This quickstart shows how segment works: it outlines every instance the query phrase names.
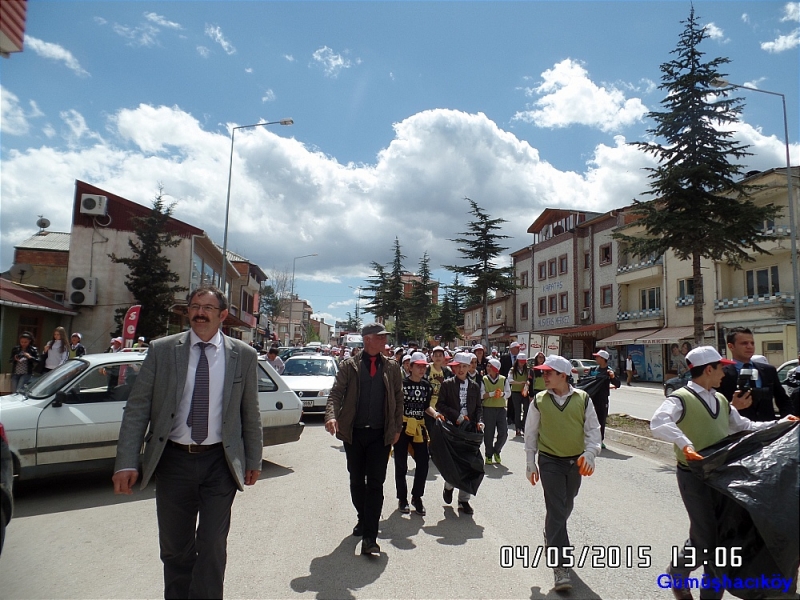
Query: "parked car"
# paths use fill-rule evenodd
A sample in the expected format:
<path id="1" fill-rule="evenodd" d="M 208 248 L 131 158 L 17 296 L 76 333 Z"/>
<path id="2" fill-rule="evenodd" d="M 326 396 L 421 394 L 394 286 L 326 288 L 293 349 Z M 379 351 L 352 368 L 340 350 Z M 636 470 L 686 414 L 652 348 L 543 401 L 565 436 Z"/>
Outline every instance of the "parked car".
<path id="1" fill-rule="evenodd" d="M 0 553 L 1 555 L 4 542 L 6 528 L 11 519 L 13 512 L 13 462 L 7 438 L 3 424 L 0 422 Z"/>
<path id="2" fill-rule="evenodd" d="M 0 408 L 14 464 L 14 470 L 21 480 L 61 473 L 70 473 L 113 469 L 123 410 L 145 355 L 138 352 L 88 355 L 69 361 L 33 382 L 21 393 L 0 397 Z M 296 396 L 268 363 L 258 360 L 258 387 L 264 446 L 298 441 L 304 427 L 301 421 L 302 405 Z"/>
<path id="3" fill-rule="evenodd" d="M 326 406 L 329 392 L 333 385 L 338 371 L 337 363 L 332 357 L 319 354 L 301 354 L 289 358 L 285 363 L 285 369 L 282 378 L 302 401 L 304 412 L 323 412 Z"/>
<path id="4" fill-rule="evenodd" d="M 678 389 L 685 386 L 689 381 L 691 379 L 691 375 L 689 371 L 686 371 L 682 376 L 674 377 L 665 381 L 663 384 L 665 396 L 668 396 Z"/>
<path id="5" fill-rule="evenodd" d="M 575 373 L 575 381 L 579 381 L 581 377 L 588 376 L 591 369 L 597 367 L 598 365 L 597 361 L 590 359 L 571 359 L 570 362 L 573 367 L 573 373 Z"/>
<path id="6" fill-rule="evenodd" d="M 316 350 L 308 350 L 304 348 L 298 347 L 289 347 L 279 352 L 279 357 L 285 362 L 291 357 L 297 354 L 301 354 L 316 353 Z"/>

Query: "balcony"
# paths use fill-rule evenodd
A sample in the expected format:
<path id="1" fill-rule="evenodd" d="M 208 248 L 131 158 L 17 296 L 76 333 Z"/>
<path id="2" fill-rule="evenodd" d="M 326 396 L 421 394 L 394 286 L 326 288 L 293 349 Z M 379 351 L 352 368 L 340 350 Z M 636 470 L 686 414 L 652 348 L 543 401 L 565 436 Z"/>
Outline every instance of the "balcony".
<path id="1" fill-rule="evenodd" d="M 784 308 L 788 310 L 794 303 L 794 295 L 786 292 L 777 292 L 773 294 L 768 294 L 735 298 L 728 298 L 715 300 L 714 307 L 714 311 L 721 311 L 735 309 L 762 308 Z"/>
<path id="2" fill-rule="evenodd" d="M 691 306 L 694 304 L 694 295 L 689 295 L 677 298 L 675 302 L 676 303 L 676 307 Z"/>
<path id="3" fill-rule="evenodd" d="M 654 308 L 652 309 L 647 309 L 635 311 L 619 311 L 617 314 L 617 322 L 624 321 L 630 321 L 650 319 L 660 319 L 663 315 L 663 310 L 660 308 Z"/>
<path id="4" fill-rule="evenodd" d="M 638 262 L 619 265 L 617 269 L 617 284 L 625 284 L 635 280 L 645 279 L 651 277 L 661 277 L 663 273 L 663 257 L 659 256 L 660 257 L 643 260 Z"/>
<path id="5" fill-rule="evenodd" d="M 784 224 L 780 223 L 770 223 L 766 224 L 760 228 L 760 232 L 764 235 L 771 235 L 781 237 L 786 237 L 790 236 L 790 227 L 788 223 Z"/>

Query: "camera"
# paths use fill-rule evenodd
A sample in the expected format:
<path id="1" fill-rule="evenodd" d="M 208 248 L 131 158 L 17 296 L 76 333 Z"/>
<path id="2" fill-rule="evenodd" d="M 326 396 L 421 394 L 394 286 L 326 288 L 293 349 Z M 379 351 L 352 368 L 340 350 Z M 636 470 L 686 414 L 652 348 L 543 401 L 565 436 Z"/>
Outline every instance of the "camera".
<path id="1" fill-rule="evenodd" d="M 757 378 L 757 373 L 755 369 L 751 368 L 741 368 L 737 381 L 737 390 L 743 394 L 744 394 L 751 390 L 753 386 L 753 380 Z"/>

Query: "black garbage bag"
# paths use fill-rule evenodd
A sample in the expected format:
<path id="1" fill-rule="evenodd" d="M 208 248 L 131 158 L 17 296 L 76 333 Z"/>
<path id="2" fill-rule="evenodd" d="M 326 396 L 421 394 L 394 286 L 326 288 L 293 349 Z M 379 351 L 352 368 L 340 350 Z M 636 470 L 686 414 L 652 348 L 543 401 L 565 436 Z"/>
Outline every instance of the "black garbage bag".
<path id="1" fill-rule="evenodd" d="M 604 373 L 598 375 L 582 377 L 574 386 L 587 392 L 591 398 L 595 398 L 597 393 L 601 390 L 602 385 L 608 381 L 608 375 Z"/>
<path id="2" fill-rule="evenodd" d="M 800 559 L 800 518 L 798 511 L 800 496 L 798 485 L 798 457 L 800 453 L 800 422 L 787 422 L 777 424 L 765 430 L 736 434 L 700 452 L 704 457 L 703 461 L 689 461 L 691 471 L 708 485 L 722 494 L 723 500 L 718 509 L 718 547 L 741 547 L 741 566 L 731 566 L 730 554 L 727 559 L 727 567 L 717 565 L 710 569 L 714 576 L 743 579 L 780 576 L 795 580 Z M 743 599 L 787 597 L 773 590 L 757 589 L 727 589 L 731 593 Z M 709 566 L 716 562 L 713 557 L 708 557 Z"/>
<path id="3" fill-rule="evenodd" d="M 474 424 L 465 422 L 463 427 L 457 427 L 448 422 L 443 422 L 437 419 L 429 428 L 430 438 L 430 450 L 431 458 L 446 482 L 458 489 L 476 495 L 484 475 L 484 460 L 480 450 L 484 437 L 482 433 L 476 432 Z"/>

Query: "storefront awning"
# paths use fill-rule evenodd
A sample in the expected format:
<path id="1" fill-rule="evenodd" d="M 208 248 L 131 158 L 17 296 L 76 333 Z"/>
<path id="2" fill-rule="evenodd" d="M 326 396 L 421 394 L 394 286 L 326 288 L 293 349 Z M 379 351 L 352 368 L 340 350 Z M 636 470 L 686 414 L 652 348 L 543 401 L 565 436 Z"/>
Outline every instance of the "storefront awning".
<path id="1" fill-rule="evenodd" d="M 478 329 L 475 331 L 466 338 L 468 339 L 481 339 L 483 333 L 482 329 Z"/>
<path id="2" fill-rule="evenodd" d="M 605 324 L 594 324 L 576 327 L 544 331 L 534 331 L 533 334 L 553 336 L 556 335 L 567 337 L 591 337 L 593 334 L 602 330 L 615 327 L 615 323 L 609 323 Z"/>
<path id="3" fill-rule="evenodd" d="M 637 338 L 637 343 L 656 345 L 661 344 L 667 344 L 678 343 L 682 340 L 694 338 L 694 326 L 684 326 L 682 327 L 675 327 L 665 328 L 646 336 Z M 714 325 L 704 325 L 704 332 L 713 329 Z"/>
<path id="4" fill-rule="evenodd" d="M 638 330 L 630 330 L 622 331 L 603 339 L 596 341 L 596 347 L 611 346 L 620 346 L 637 343 L 642 338 L 659 331 L 655 329 L 640 329 Z"/>

